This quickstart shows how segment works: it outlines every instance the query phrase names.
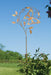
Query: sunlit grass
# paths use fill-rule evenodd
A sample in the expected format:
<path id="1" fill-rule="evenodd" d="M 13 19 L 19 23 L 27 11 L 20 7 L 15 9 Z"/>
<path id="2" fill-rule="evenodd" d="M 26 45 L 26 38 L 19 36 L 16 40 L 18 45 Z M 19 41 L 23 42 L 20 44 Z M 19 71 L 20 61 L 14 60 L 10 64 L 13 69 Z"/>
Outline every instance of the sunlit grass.
<path id="1" fill-rule="evenodd" d="M 19 70 L 20 67 L 17 67 L 17 64 L 13 63 L 6 63 L 8 64 L 2 63 L 4 64 L 0 63 L 0 75 L 24 75 L 19 72 L 16 71 Z"/>
<path id="2" fill-rule="evenodd" d="M 0 75 L 25 75 L 19 72 L 16 71 L 20 69 L 21 68 L 16 66 L 20 63 L 0 63 Z M 51 71 L 50 70 L 50 75 L 51 75 Z M 50 66 L 50 68 L 51 68 L 51 67 Z"/>

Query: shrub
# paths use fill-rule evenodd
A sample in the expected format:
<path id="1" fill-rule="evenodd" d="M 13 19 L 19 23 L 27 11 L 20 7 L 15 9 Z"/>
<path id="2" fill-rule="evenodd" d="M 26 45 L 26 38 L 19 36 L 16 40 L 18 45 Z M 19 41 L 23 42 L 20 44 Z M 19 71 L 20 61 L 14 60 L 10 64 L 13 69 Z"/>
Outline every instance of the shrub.
<path id="1" fill-rule="evenodd" d="M 39 49 L 37 50 L 36 51 L 33 58 L 28 60 L 27 59 L 27 64 L 26 61 L 24 65 L 23 63 L 23 66 L 20 70 L 20 72 L 25 73 L 25 75 L 49 75 L 49 72 L 50 68 L 49 70 L 50 65 L 48 61 L 48 54 L 43 53 L 39 54 Z"/>

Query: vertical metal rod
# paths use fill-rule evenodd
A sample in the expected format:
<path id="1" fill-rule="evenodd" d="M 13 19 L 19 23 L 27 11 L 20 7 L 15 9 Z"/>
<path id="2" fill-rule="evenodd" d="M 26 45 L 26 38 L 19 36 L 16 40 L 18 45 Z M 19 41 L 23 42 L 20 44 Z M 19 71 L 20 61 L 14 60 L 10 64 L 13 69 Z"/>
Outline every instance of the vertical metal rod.
<path id="1" fill-rule="evenodd" d="M 26 40 L 26 64 L 27 62 L 27 31 L 25 32 L 26 38 L 25 37 Z"/>

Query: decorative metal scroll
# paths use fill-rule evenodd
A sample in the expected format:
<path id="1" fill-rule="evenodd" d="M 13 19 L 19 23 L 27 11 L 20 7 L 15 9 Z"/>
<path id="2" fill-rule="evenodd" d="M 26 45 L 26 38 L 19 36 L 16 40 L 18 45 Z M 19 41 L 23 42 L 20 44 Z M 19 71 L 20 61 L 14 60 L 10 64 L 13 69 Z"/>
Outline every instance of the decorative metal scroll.
<path id="1" fill-rule="evenodd" d="M 31 35 L 32 31 L 31 29 L 33 29 L 33 26 L 30 25 L 37 24 L 41 23 L 40 22 L 39 20 L 40 16 L 40 13 L 36 8 L 26 7 L 25 8 L 21 10 L 19 14 L 18 13 L 17 11 L 14 12 L 16 13 L 11 16 L 17 17 L 17 20 L 12 22 L 14 25 L 16 23 L 20 25 L 23 29 L 25 32 L 28 28 Z"/>

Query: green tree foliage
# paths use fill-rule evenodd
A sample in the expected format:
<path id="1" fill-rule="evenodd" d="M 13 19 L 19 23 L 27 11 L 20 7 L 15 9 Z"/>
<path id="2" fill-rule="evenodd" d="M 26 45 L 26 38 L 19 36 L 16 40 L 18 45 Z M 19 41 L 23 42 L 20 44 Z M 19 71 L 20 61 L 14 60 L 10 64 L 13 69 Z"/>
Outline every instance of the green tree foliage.
<path id="1" fill-rule="evenodd" d="M 4 50 L 3 49 L 5 46 L 4 45 L 0 43 L 0 50 Z"/>
<path id="2" fill-rule="evenodd" d="M 11 62 L 11 61 L 15 62 L 16 61 L 17 63 L 18 60 L 22 60 L 23 57 L 20 53 L 11 51 L 9 50 L 4 51 L 3 49 L 4 47 L 1 43 L 0 46 L 0 62 Z"/>
<path id="3" fill-rule="evenodd" d="M 10 62 L 8 61 L 12 61 L 15 60 L 13 61 L 22 60 L 23 57 L 22 56 L 20 53 L 7 50 L 7 51 L 0 50 L 0 62 L 5 61 Z"/>

